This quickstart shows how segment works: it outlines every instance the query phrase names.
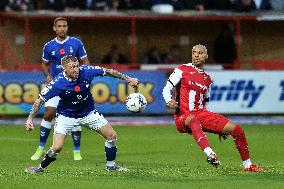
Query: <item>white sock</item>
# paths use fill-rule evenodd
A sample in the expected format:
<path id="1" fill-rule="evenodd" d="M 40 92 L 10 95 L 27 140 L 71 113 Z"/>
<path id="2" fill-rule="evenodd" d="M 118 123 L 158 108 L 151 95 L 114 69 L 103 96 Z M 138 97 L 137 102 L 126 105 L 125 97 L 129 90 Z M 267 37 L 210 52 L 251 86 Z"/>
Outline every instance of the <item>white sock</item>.
<path id="1" fill-rule="evenodd" d="M 115 166 L 115 161 L 107 161 L 106 164 L 106 166 L 112 166 L 110 167 Z"/>
<path id="2" fill-rule="evenodd" d="M 43 119 L 42 118 L 41 126 L 47 128 L 47 129 L 51 129 L 51 122 L 47 121 Z"/>
<path id="3" fill-rule="evenodd" d="M 250 167 L 252 163 L 250 159 L 246 159 L 248 160 L 243 161 L 243 164 L 244 168 L 249 168 Z"/>
<path id="4" fill-rule="evenodd" d="M 207 156 L 208 156 L 212 153 L 214 153 L 215 154 L 211 148 L 210 147 L 206 147 L 203 151 L 204 151 Z"/>

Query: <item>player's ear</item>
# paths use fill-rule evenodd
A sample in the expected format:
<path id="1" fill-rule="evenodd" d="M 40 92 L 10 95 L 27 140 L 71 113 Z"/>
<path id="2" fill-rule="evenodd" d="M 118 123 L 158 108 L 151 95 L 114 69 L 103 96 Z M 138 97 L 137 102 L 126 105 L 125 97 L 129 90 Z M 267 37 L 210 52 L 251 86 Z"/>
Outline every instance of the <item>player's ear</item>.
<path id="1" fill-rule="evenodd" d="M 205 58 L 208 59 L 208 55 L 207 53 Z"/>
<path id="2" fill-rule="evenodd" d="M 56 32 L 56 27 L 54 25 L 53 28 L 54 32 Z"/>

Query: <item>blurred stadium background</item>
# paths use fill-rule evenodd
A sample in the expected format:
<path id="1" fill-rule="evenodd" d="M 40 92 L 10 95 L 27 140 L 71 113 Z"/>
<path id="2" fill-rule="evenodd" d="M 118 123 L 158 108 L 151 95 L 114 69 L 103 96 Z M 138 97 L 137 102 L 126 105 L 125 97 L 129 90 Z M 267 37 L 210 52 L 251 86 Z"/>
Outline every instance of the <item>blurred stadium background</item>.
<path id="1" fill-rule="evenodd" d="M 32 104 L 45 84 L 45 79 L 41 71 L 41 58 L 43 45 L 55 36 L 52 27 L 54 17 L 63 16 L 69 18 L 69 34 L 80 38 L 84 43 L 89 59 L 93 65 L 98 65 L 127 72 L 131 75 L 137 76 L 141 80 L 141 84 L 137 91 L 143 94 L 147 98 L 149 105 L 143 115 L 170 115 L 160 93 L 167 77 L 177 65 L 191 61 L 191 47 L 200 42 L 208 47 L 209 58 L 206 68 L 214 78 L 214 84 L 212 88 L 210 105 L 212 110 L 221 113 L 239 115 L 282 115 L 284 111 L 284 82 L 283 78 L 284 62 L 284 48 L 283 44 L 284 34 L 283 20 L 284 16 L 283 12 L 272 10 L 268 11 L 258 10 L 245 12 L 217 10 L 174 10 L 170 12 L 163 13 L 163 6 L 156 11 L 146 10 L 115 10 L 110 8 L 105 11 L 72 9 L 58 10 L 44 10 L 44 1 L 29 1 L 28 10 L 24 11 L 7 9 L 0 13 L 0 82 L 0 113 L 1 117 L 13 115 L 25 116 L 29 111 Z M 124 107 L 123 103 L 127 95 L 134 91 L 118 81 L 110 79 L 106 80 L 96 79 L 92 91 L 98 108 L 102 113 L 112 115 L 129 114 Z M 115 48 L 114 56 L 123 55 L 122 59 L 115 59 L 108 61 L 104 58 L 111 48 Z M 35 3 L 32 9 L 31 2 Z M 153 53 L 149 53 L 152 49 Z"/>
<path id="2" fill-rule="evenodd" d="M 97 109 L 101 112 L 115 125 L 153 125 L 158 126 L 173 125 L 171 110 L 167 109 L 161 94 L 162 89 L 168 76 L 177 65 L 191 61 L 191 50 L 192 46 L 199 43 L 207 46 L 209 55 L 206 70 L 212 75 L 214 82 L 211 93 L 210 110 L 227 115 L 235 122 L 240 124 L 267 125 L 284 125 L 284 27 L 283 1 L 271 0 L 271 8 L 262 8 L 250 7 L 239 10 L 235 3 L 239 0 L 217 1 L 197 1 L 198 3 L 180 8 L 171 1 L 172 8 L 159 6 L 151 10 L 154 1 L 110 1 L 112 4 L 104 4 L 103 9 L 86 7 L 76 3 L 64 4 L 69 1 L 55 1 L 62 4 L 58 7 L 47 6 L 52 1 L 18 1 L 27 6 L 12 6 L 16 1 L 4 1 L 0 5 L 2 10 L 0 16 L 0 126 L 23 125 L 33 103 L 40 91 L 45 86 L 46 81 L 41 69 L 41 59 L 43 44 L 55 37 L 52 27 L 54 18 L 60 16 L 67 17 L 69 26 L 69 35 L 78 37 L 83 41 L 91 64 L 119 70 L 139 78 L 141 82 L 139 88 L 135 91 L 119 81 L 110 78 L 106 79 L 95 79 L 93 83 L 92 92 L 96 102 Z M 148 106 L 143 114 L 133 114 L 127 111 L 123 104 L 126 96 L 133 92 L 140 92 L 147 98 Z M 104 58 L 112 47 L 123 56 L 123 62 L 116 60 L 108 63 Z M 210 7 L 208 2 L 215 4 Z M 283 133 L 283 127 L 278 131 Z M 33 140 L 34 148 L 37 143 Z M 150 50 L 156 52 L 151 55 Z"/>

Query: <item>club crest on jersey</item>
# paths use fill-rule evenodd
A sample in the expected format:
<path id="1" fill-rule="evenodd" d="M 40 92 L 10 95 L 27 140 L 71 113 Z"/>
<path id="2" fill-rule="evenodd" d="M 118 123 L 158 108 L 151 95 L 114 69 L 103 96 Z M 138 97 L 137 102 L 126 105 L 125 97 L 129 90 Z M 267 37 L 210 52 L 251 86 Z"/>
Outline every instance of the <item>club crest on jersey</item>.
<path id="1" fill-rule="evenodd" d="M 80 86 L 76 85 L 78 86 L 75 86 L 74 90 L 76 91 L 74 92 L 80 92 Z"/>
<path id="2" fill-rule="evenodd" d="M 65 54 L 65 50 L 64 49 L 60 49 L 60 51 L 59 51 L 61 55 Z"/>

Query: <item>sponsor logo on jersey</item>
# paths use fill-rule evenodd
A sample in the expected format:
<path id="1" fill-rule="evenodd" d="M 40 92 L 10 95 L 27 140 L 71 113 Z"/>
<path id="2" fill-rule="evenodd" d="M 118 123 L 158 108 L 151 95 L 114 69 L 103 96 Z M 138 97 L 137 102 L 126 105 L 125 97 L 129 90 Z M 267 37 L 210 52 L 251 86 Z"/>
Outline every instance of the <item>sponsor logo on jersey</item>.
<path id="1" fill-rule="evenodd" d="M 78 99 L 78 101 L 73 101 L 72 104 L 78 104 L 84 101 L 87 100 L 88 97 L 88 95 L 85 98 L 82 97 L 82 95 L 77 95 L 77 99 Z M 83 98 L 83 99 L 82 98 Z"/>
<path id="2" fill-rule="evenodd" d="M 52 51 L 51 54 L 53 56 L 55 56 L 55 51 Z"/>
<path id="3" fill-rule="evenodd" d="M 211 90 L 210 101 L 238 101 L 240 100 L 246 102 L 246 104 L 244 104 L 245 107 L 250 108 L 255 104 L 258 98 L 259 98 L 265 87 L 266 86 L 262 85 L 257 86 L 255 85 L 253 80 L 231 80 L 231 82 L 227 85 L 212 85 Z"/>

